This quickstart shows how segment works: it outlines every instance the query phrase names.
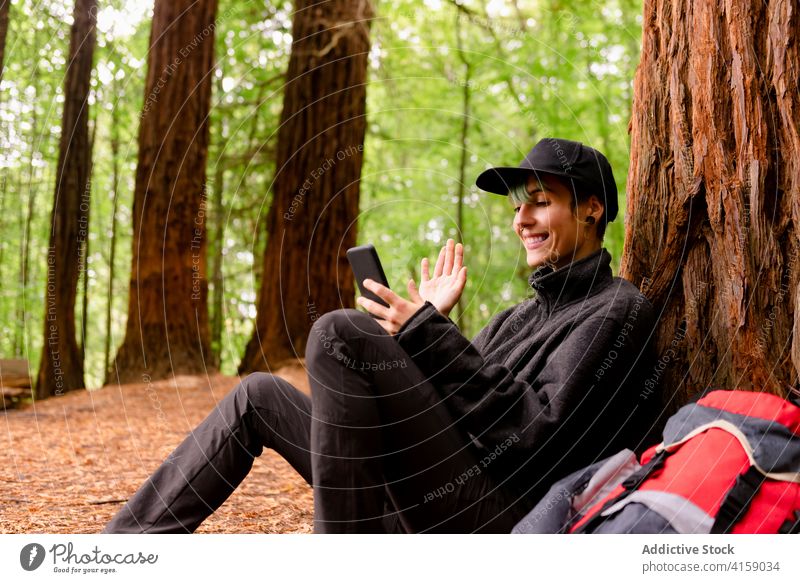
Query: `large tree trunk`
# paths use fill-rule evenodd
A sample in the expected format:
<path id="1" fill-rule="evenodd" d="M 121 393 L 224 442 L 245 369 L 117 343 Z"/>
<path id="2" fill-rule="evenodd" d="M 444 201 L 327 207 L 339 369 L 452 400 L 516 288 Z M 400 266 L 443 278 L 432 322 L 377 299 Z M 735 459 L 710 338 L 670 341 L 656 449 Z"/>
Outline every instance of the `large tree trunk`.
<path id="1" fill-rule="evenodd" d="M 97 0 L 77 0 L 73 16 L 68 64 L 65 78 L 63 115 L 47 263 L 47 285 L 45 297 L 44 340 L 36 388 L 37 399 L 84 387 L 83 363 L 75 334 L 75 305 L 79 275 L 84 266 L 82 244 L 88 236 L 88 215 L 91 173 L 90 150 L 88 123 L 88 101 L 96 35 Z"/>
<path id="2" fill-rule="evenodd" d="M 179 373 L 201 373 L 208 371 L 209 337 L 206 267 L 206 207 L 205 176 L 209 135 L 208 126 L 212 74 L 214 67 L 214 37 L 217 0 L 156 0 L 152 24 L 145 97 L 139 131 L 139 157 L 135 181 L 133 250 L 126 335 L 109 376 L 123 382 L 162 378 Z"/>
<path id="3" fill-rule="evenodd" d="M 345 253 L 356 242 L 356 225 L 365 128 L 366 75 L 368 62 L 370 22 L 374 14 L 370 0 L 336 0 L 320 3 L 315 0 L 299 0 L 295 5 L 292 46 L 278 140 L 273 199 L 267 218 L 268 239 L 263 262 L 263 273 L 254 332 L 239 368 L 240 372 L 269 369 L 281 362 L 304 354 L 307 337 L 314 320 L 325 312 L 354 305 L 354 281 Z"/>
<path id="4" fill-rule="evenodd" d="M 653 375 L 661 378 L 674 407 L 705 387 L 764 390 L 783 395 L 796 386 L 800 364 L 799 248 L 800 225 L 800 96 L 796 84 L 800 65 L 800 14 L 795 0 L 744 1 L 688 0 L 645 0 L 642 58 L 635 80 L 626 236 L 622 275 L 640 285 L 663 313 L 657 335 L 661 359 Z"/>

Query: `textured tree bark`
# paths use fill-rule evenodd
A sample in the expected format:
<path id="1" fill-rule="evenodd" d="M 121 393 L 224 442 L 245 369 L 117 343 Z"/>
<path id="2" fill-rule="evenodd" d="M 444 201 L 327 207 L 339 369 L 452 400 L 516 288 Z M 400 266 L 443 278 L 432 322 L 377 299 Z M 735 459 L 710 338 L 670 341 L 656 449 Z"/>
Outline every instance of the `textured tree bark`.
<path id="1" fill-rule="evenodd" d="M 642 287 L 662 312 L 658 334 L 660 361 L 653 374 L 662 379 L 672 407 L 682 404 L 688 397 L 708 387 L 754 389 L 785 395 L 797 385 L 800 362 L 800 295 L 797 288 L 800 275 L 800 95 L 798 91 L 800 15 L 796 0 L 747 1 L 743 0 L 645 0 L 642 59 L 635 80 L 625 248 L 621 274 Z"/>
<path id="2" fill-rule="evenodd" d="M 213 367 L 205 360 L 209 354 L 206 264 L 206 203 L 205 178 L 209 133 L 208 126 L 217 6 L 217 0 L 157 0 L 153 14 L 145 98 L 139 130 L 139 152 L 134 195 L 134 230 L 128 314 L 125 339 L 119 349 L 109 378 L 127 382 L 164 378 L 177 373 L 193 374 L 204 372 Z"/>
<path id="3" fill-rule="evenodd" d="M 45 310 L 43 347 L 36 385 L 36 398 L 44 398 L 84 387 L 83 363 L 75 334 L 75 305 L 79 275 L 85 267 L 82 247 L 88 236 L 88 215 L 90 196 L 91 167 L 88 122 L 88 101 L 94 49 L 96 42 L 96 0 L 76 0 L 64 89 L 65 95 L 47 261 L 47 285 L 45 295 Z"/>
<path id="4" fill-rule="evenodd" d="M 267 218 L 268 240 L 264 255 L 262 283 L 259 295 L 254 333 L 247 346 L 239 371 L 269 370 L 285 360 L 303 356 L 308 334 L 315 318 L 334 309 L 354 306 L 354 281 L 345 253 L 355 242 L 364 136 L 366 127 L 365 106 L 370 23 L 375 13 L 369 0 L 336 0 L 320 3 L 315 0 L 295 1 L 292 51 L 289 64 L 278 140 L 276 174 L 273 186 L 273 199 Z"/>

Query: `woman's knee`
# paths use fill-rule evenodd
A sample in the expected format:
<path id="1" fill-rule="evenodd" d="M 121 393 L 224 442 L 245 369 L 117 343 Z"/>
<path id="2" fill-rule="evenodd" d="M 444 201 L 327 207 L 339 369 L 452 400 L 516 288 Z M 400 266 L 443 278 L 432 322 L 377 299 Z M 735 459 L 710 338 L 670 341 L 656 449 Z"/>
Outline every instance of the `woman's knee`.
<path id="1" fill-rule="evenodd" d="M 364 312 L 351 308 L 341 308 L 324 314 L 316 320 L 312 328 L 343 336 L 350 336 L 354 334 L 361 335 L 365 335 L 373 333 L 375 323 L 373 318 Z"/>
<path id="2" fill-rule="evenodd" d="M 246 376 L 237 388 L 238 396 L 248 404 L 248 408 L 275 410 L 280 409 L 287 400 L 287 395 L 299 390 L 283 378 L 265 372 L 255 372 Z"/>
<path id="3" fill-rule="evenodd" d="M 355 341 L 367 338 L 372 334 L 376 333 L 375 327 L 377 326 L 372 317 L 365 313 L 351 308 L 344 308 L 325 313 L 316 320 L 311 329 L 307 341 L 305 354 L 307 367 L 320 357 L 332 357 L 341 359 L 344 346 L 351 345 Z"/>

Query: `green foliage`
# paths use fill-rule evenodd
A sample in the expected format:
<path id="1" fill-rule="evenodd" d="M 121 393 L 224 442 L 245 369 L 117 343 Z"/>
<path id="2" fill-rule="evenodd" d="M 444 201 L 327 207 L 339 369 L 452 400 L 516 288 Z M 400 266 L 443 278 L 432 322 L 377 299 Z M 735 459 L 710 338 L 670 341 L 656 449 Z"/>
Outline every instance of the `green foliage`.
<path id="1" fill-rule="evenodd" d="M 43 333 L 43 303 L 46 274 L 46 249 L 49 233 L 49 213 L 52 207 L 61 115 L 64 99 L 62 85 L 69 39 L 69 12 L 59 3 L 22 0 L 11 5 L 9 28 L 5 54 L 5 69 L 0 89 L 0 221 L 0 355 L 7 357 L 28 358 L 37 366 Z"/>
<path id="2" fill-rule="evenodd" d="M 516 165 L 539 138 L 552 135 L 585 141 L 606 153 L 614 168 L 624 210 L 632 79 L 640 54 L 641 0 L 588 1 L 436 0 L 379 0 L 372 32 L 368 94 L 368 130 L 361 187 L 360 242 L 376 244 L 392 287 L 404 295 L 409 276 L 419 282 L 420 259 L 426 255 L 433 262 L 447 237 L 462 238 L 469 272 L 461 329 L 471 338 L 496 312 L 523 299 L 528 294 L 525 252 L 511 229 L 513 214 L 505 197 L 483 193 L 474 186 L 475 176 L 491 165 Z M 208 250 L 209 279 L 216 259 L 221 258 L 224 292 L 220 353 L 223 372 L 233 374 L 250 334 L 259 284 L 285 70 L 291 45 L 291 3 L 221 0 L 216 28 L 217 64 L 214 79 L 207 174 L 209 195 Z M 4 75 L 0 92 L 0 357 L 24 357 L 37 369 L 42 339 L 47 247 L 63 97 L 62 88 L 72 9 L 70 0 L 17 0 L 12 6 Z M 90 118 L 96 123 L 90 236 L 87 266 L 89 305 L 86 345 L 86 381 L 96 387 L 103 381 L 106 307 L 112 301 L 112 357 L 124 334 L 131 254 L 132 206 L 139 118 L 143 102 L 152 5 L 117 0 L 101 3 Z M 108 295 L 115 164 L 110 143 L 118 138 L 117 235 L 113 296 Z M 606 233 L 606 243 L 617 263 L 623 247 L 623 211 Z M 465 89 L 469 99 L 468 132 L 462 144 Z M 463 219 L 458 225 L 458 197 L 463 196 Z M 462 154 L 466 156 L 463 185 L 459 179 Z M 27 277 L 22 281 L 27 246 Z"/>

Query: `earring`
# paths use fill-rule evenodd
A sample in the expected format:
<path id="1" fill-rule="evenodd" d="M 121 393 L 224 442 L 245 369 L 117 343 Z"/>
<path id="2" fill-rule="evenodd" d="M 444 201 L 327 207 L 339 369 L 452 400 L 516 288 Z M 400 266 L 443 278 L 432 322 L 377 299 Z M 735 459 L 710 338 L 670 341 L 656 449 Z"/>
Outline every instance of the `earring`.
<path id="1" fill-rule="evenodd" d="M 595 224 L 596 220 L 594 216 L 590 215 L 586 217 L 586 223 L 591 225 L 594 224 Z"/>

